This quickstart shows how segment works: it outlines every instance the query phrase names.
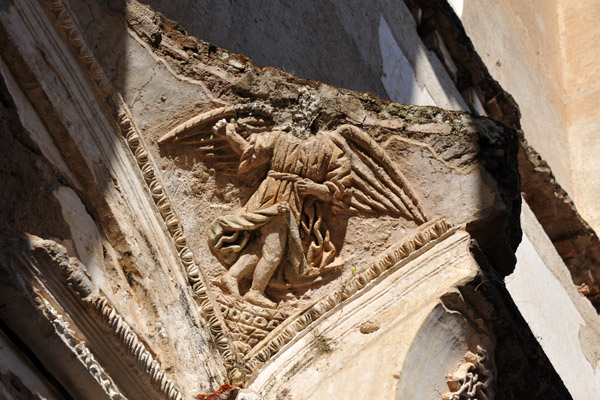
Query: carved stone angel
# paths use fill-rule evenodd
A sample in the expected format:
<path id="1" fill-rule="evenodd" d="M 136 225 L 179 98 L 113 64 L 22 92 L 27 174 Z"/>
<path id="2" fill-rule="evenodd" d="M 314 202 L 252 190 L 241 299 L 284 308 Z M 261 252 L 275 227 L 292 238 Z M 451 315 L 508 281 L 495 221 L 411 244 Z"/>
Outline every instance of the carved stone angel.
<path id="1" fill-rule="evenodd" d="M 319 131 L 313 134 L 307 125 L 304 129 L 267 129 L 265 120 L 271 117 L 271 110 L 266 106 L 242 105 L 221 108 L 200 115 L 182 124 L 160 139 L 159 144 L 175 140 L 196 145 L 211 156 L 224 161 L 239 160 L 237 173 L 243 176 L 268 171 L 258 188 L 238 214 L 220 216 L 211 223 L 208 241 L 212 252 L 228 270 L 217 284 L 236 298 L 241 298 L 239 284 L 242 279 L 252 277 L 251 288 L 243 297 L 247 302 L 264 307 L 275 308 L 276 304 L 265 296 L 266 287 L 290 288 L 315 282 L 326 272 L 341 265 L 336 247 L 332 242 L 324 217 L 328 213 L 382 213 L 400 216 L 421 223 L 425 221 L 426 217 L 408 184 L 380 146 L 363 131 L 353 126 L 343 125 L 332 131 Z"/>

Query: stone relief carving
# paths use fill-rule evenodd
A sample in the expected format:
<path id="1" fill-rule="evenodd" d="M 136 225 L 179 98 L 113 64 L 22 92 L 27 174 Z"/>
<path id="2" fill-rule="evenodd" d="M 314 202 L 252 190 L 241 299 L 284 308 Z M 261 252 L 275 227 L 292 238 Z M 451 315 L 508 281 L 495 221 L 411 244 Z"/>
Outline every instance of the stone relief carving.
<path id="1" fill-rule="evenodd" d="M 258 369 L 299 333 L 306 329 L 309 325 L 344 301 L 356 295 L 362 290 L 367 290 L 371 285 L 376 284 L 378 278 L 386 272 L 400 268 L 414 258 L 450 235 L 455 231 L 442 216 L 430 221 L 419 227 L 417 231 L 387 251 L 376 261 L 360 272 L 353 275 L 351 279 L 345 282 L 339 287 L 316 301 L 300 313 L 290 317 L 274 329 L 264 341 L 243 356 L 243 374 L 250 378 Z"/>
<path id="2" fill-rule="evenodd" d="M 490 363 L 486 350 L 477 345 L 476 352 L 467 351 L 463 362 L 461 362 L 455 371 L 446 376 L 447 384 L 450 391 L 441 396 L 443 400 L 467 400 L 471 399 L 486 400 L 493 400 L 494 394 L 490 387 L 495 375 Z"/>
<path id="3" fill-rule="evenodd" d="M 192 144 L 198 138 L 200 150 L 213 157 L 222 168 L 238 167 L 244 152 L 232 154 L 218 148 L 224 142 L 234 150 L 240 136 L 249 145 L 254 146 L 251 137 L 272 137 L 263 140 L 274 149 L 282 141 L 280 137 L 305 144 L 304 151 L 316 148 L 322 157 L 332 157 L 333 143 L 341 152 L 346 175 L 339 178 L 333 188 L 325 182 L 318 182 L 303 173 L 285 176 L 268 172 L 260 186 L 271 186 L 264 192 L 270 192 L 275 185 L 264 184 L 270 178 L 287 182 L 295 187 L 302 200 L 314 198 L 309 208 L 285 201 L 275 209 L 275 215 L 265 223 L 250 221 L 256 228 L 225 232 L 222 237 L 229 235 L 248 236 L 246 246 L 254 245 L 261 250 L 246 252 L 251 256 L 237 275 L 229 269 L 218 283 L 231 297 L 217 296 L 218 308 L 234 341 L 238 353 L 243 355 L 245 374 L 253 373 L 297 333 L 326 312 L 364 287 L 381 274 L 448 232 L 450 226 L 442 219 L 420 227 L 417 233 L 386 253 L 382 259 L 367 266 L 364 272 L 354 275 L 343 287 L 319 299 L 301 314 L 286 321 L 288 315 L 276 309 L 277 304 L 265 292 L 266 288 L 279 286 L 283 289 L 298 285 L 315 283 L 329 272 L 335 272 L 342 263 L 334 242 L 330 252 L 317 246 L 317 258 L 327 259 L 327 254 L 333 255 L 331 263 L 319 264 L 313 275 L 288 277 L 281 265 L 288 262 L 288 246 L 292 233 L 302 233 L 302 225 L 295 220 L 311 215 L 305 210 L 314 206 L 314 216 L 322 217 L 329 211 L 352 214 L 384 212 L 410 219 L 421 225 L 427 219 L 416 197 L 403 177 L 386 158 L 384 150 L 360 129 L 349 125 L 343 125 L 334 130 L 324 130 L 309 134 L 316 107 L 308 95 L 294 124 L 276 129 L 268 128 L 271 111 L 266 107 L 239 106 L 227 107 L 207 113 L 187 122 L 177 135 L 163 138 L 163 142 L 169 141 Z M 53 1 L 51 6 L 95 82 L 118 118 L 121 130 L 137 161 L 144 178 L 173 239 L 204 315 L 230 370 L 232 357 L 228 341 L 224 338 L 196 265 L 178 220 L 155 174 L 153 164 L 118 97 L 107 90 L 106 80 L 81 38 L 71 35 L 78 27 L 62 17 L 67 15 L 62 1 Z M 264 252 L 271 253 L 272 245 L 266 246 L 268 236 L 279 236 L 279 242 L 287 246 L 263 274 L 258 267 Z M 116 334 L 124 330 L 115 322 L 117 313 L 100 300 L 92 304 L 102 315 L 106 322 L 116 327 Z M 468 373 L 464 376 L 477 383 L 469 385 L 461 376 L 454 381 L 461 382 L 458 393 L 470 393 L 482 381 L 479 374 L 474 380 Z M 246 275 L 257 281 L 258 289 L 253 292 L 239 285 Z M 317 238 L 317 233 L 327 232 L 326 223 L 321 221 L 320 229 L 310 229 L 306 235 Z M 309 257 L 310 244 L 306 249 L 300 236 L 302 247 L 300 254 L 310 269 Z M 287 224 L 283 232 L 269 230 L 266 225 L 276 226 L 276 219 Z M 225 214 L 221 219 L 235 224 L 239 215 Z M 187 134 L 197 128 L 205 129 L 200 138 Z M 241 214 L 257 213 L 246 205 Z M 386 174 L 397 186 L 387 186 Z M 121 341 L 131 341 L 128 335 L 120 334 Z M 402 205 L 395 210 L 394 200 L 400 200 Z M 147 373 L 154 376 L 157 370 L 148 368 Z M 316 218 L 310 226 L 314 228 L 320 219 Z M 294 232 L 290 227 L 292 219 L 296 224 Z M 264 345 L 252 350 L 262 339 Z M 148 359 L 142 351 L 139 359 Z M 323 210 L 316 212 L 318 203 Z"/>
<path id="4" fill-rule="evenodd" d="M 216 316 L 213 304 L 208 297 L 207 289 L 200 271 L 189 248 L 186 237 L 164 189 L 155 172 L 153 164 L 127 108 L 120 96 L 115 96 L 115 102 L 119 107 L 115 113 L 118 121 L 120 131 L 127 143 L 132 154 L 135 158 L 157 208 L 172 238 L 187 276 L 188 282 L 192 289 L 201 314 L 207 321 L 216 345 L 223 357 L 224 361 L 232 376 L 232 381 L 238 382 L 241 374 L 236 372 L 235 366 L 236 356 L 229 339 L 225 333 L 221 322 Z"/>
<path id="5" fill-rule="evenodd" d="M 450 227 L 443 218 L 429 221 L 418 198 L 403 174 L 378 143 L 367 133 L 354 125 L 342 124 L 336 127 L 318 127 L 315 122 L 319 117 L 319 99 L 305 88 L 299 90 L 298 105 L 291 116 L 289 109 L 275 110 L 266 104 L 254 103 L 221 107 L 198 115 L 180 124 L 158 140 L 159 146 L 168 146 L 176 153 L 185 147 L 200 155 L 204 163 L 215 170 L 216 174 L 250 177 L 257 181 L 249 198 L 236 212 L 219 215 L 209 224 L 207 241 L 210 250 L 225 270 L 212 283 L 218 293 L 215 297 L 220 315 L 231 339 L 231 348 L 224 353 L 228 359 L 232 350 L 236 355 L 230 373 L 233 383 L 239 383 L 255 374 L 261 366 L 285 344 L 317 318 L 364 287 L 386 270 L 400 263 L 419 249 L 449 232 Z M 312 301 L 312 305 L 290 319 L 290 310 L 280 307 L 281 299 L 328 282 L 340 274 L 345 262 L 339 251 L 344 242 L 334 240 L 330 230 L 337 218 L 378 217 L 383 215 L 407 221 L 419 227 L 419 232 L 403 240 L 374 263 L 345 281 L 342 288 Z"/>
<path id="6" fill-rule="evenodd" d="M 66 249 L 58 243 L 31 235 L 21 236 L 16 232 L 17 241 L 22 249 L 9 256 L 13 264 L 12 268 L 24 277 L 23 282 L 30 282 L 36 303 L 43 316 L 53 325 L 56 334 L 73 352 L 111 399 L 129 399 L 118 388 L 114 381 L 120 378 L 111 377 L 92 352 L 92 348 L 110 348 L 113 357 L 125 357 L 129 364 L 136 367 L 138 382 L 146 382 L 153 387 L 144 389 L 149 393 L 171 400 L 182 400 L 182 395 L 162 369 L 160 364 L 134 330 L 124 319 L 104 294 L 91 280 L 84 265 L 75 258 L 69 257 Z"/>
<path id="7" fill-rule="evenodd" d="M 254 193 L 237 214 L 220 216 L 212 222 L 208 239 L 210 249 L 227 270 L 215 283 L 236 300 L 242 299 L 240 285 L 244 278 L 251 277 L 250 287 L 243 295 L 243 300 L 257 306 L 274 309 L 278 304 L 266 296 L 265 289 L 282 290 L 313 284 L 341 266 L 343 262 L 333 241 L 324 216 L 328 214 L 386 214 L 401 217 L 421 224 L 428 220 L 418 200 L 403 175 L 386 155 L 384 150 L 364 132 L 355 126 L 343 125 L 334 130 L 315 130 L 312 123 L 317 116 L 317 100 L 305 89 L 300 96 L 300 110 L 294 117 L 293 125 L 272 128 L 268 126 L 273 113 L 271 107 L 255 104 L 225 107 L 204 113 L 180 125 L 159 140 L 162 144 L 173 141 L 183 144 L 198 146 L 198 150 L 220 167 L 236 168 L 239 175 L 251 174 L 264 177 Z"/>
<path id="8" fill-rule="evenodd" d="M 417 197 L 406 180 L 382 148 L 367 134 L 355 126 L 343 125 L 333 130 L 325 129 L 312 132 L 312 123 L 319 116 L 318 101 L 302 88 L 299 108 L 289 123 L 274 129 L 273 108 L 258 104 L 246 104 L 219 108 L 191 119 L 164 136 L 158 143 L 194 144 L 221 173 L 237 172 L 243 161 L 244 149 L 250 148 L 245 164 L 253 166 L 247 172 L 257 175 L 272 162 L 275 154 L 287 156 L 283 144 L 303 150 L 304 154 L 295 158 L 297 162 L 309 162 L 317 153 L 331 163 L 314 171 L 300 171 L 293 176 L 289 169 L 269 173 L 263 170 L 264 179 L 255 192 L 257 209 L 250 209 L 248 205 L 239 214 L 266 213 L 262 216 L 268 223 L 252 222 L 255 229 L 234 230 L 228 234 L 248 237 L 246 245 L 254 245 L 254 258 L 248 248 L 245 267 L 226 273 L 218 283 L 226 293 L 216 296 L 216 305 L 209 298 L 202 273 L 194 260 L 179 220 L 156 173 L 154 164 L 127 109 L 119 95 L 112 93 L 107 100 L 161 215 L 178 251 L 196 299 L 227 366 L 232 383 L 240 384 L 249 378 L 290 340 L 326 312 L 366 287 L 388 269 L 399 267 L 417 252 L 450 233 L 451 228 L 443 218 L 424 224 L 428 220 Z M 285 288 L 316 283 L 330 272 L 337 272 L 343 262 L 334 243 L 327 239 L 327 225 L 317 217 L 334 213 L 350 215 L 375 215 L 385 213 L 423 224 L 418 230 L 372 262 L 337 289 L 315 300 L 301 312 L 291 317 L 284 311 L 272 308 L 275 302 L 267 297 L 261 286 Z M 272 263 L 264 276 L 257 267 L 265 242 L 262 237 L 275 236 L 265 225 L 276 225 L 272 220 L 284 220 L 287 225 L 285 230 L 286 248 L 278 263 L 288 262 L 287 256 L 295 254 L 309 273 L 287 276 L 279 264 Z M 108 91 L 105 78 L 82 40 L 71 40 L 102 94 Z M 259 201 L 259 193 L 279 189 L 285 185 L 293 187 L 299 196 L 279 196 L 279 205 L 265 212 L 264 208 L 272 207 Z M 68 35 L 78 28 L 67 18 L 69 11 L 61 1 L 54 1 L 52 9 Z M 247 274 L 257 277 L 257 291 L 248 295 L 248 288 L 240 288 L 240 281 Z M 329 182 L 319 176 L 313 181 L 311 173 L 333 173 L 337 156 L 338 178 Z M 236 223 L 240 215 L 224 215 L 214 221 L 213 228 L 223 227 L 223 221 Z M 257 149 L 257 144 L 270 149 L 270 159 L 265 160 Z M 302 217 L 308 218 L 310 230 L 302 231 Z M 298 240 L 301 232 L 314 240 Z M 288 250 L 288 241 L 296 244 L 296 249 Z M 245 301 L 235 290 L 245 292 Z M 310 265 L 309 260 L 326 259 Z M 283 182 L 278 184 L 264 183 L 272 180 Z M 217 243 L 217 235 L 211 235 L 213 242 Z M 215 307 L 224 324 L 215 315 Z M 295 222 L 295 230 L 289 226 Z"/>
<path id="9" fill-rule="evenodd" d="M 313 124 L 319 113 L 318 102 L 306 89 L 301 89 L 298 109 L 287 124 L 275 123 L 273 114 L 279 112 L 260 104 L 245 104 L 220 108 L 200 115 L 180 125 L 160 140 L 159 144 L 194 145 L 219 172 L 249 174 L 264 178 L 246 205 L 236 214 L 224 214 L 213 222 L 208 240 L 218 260 L 229 268 L 216 283 L 223 289 L 223 295 L 217 295 L 215 305 L 208 298 L 203 277 L 188 246 L 186 236 L 156 173 L 154 164 L 123 101 L 113 93 L 107 100 L 146 183 L 179 253 L 203 316 L 207 319 L 216 343 L 224 358 L 233 383 L 241 383 L 253 374 L 297 334 L 322 315 L 370 284 L 385 271 L 397 267 L 430 244 L 449 234 L 451 228 L 443 218 L 429 221 L 417 197 L 404 177 L 379 144 L 359 128 L 349 125 L 315 130 Z M 413 221 L 420 226 L 417 232 L 407 237 L 343 283 L 341 287 L 315 300 L 299 314 L 289 317 L 265 291 L 269 288 L 284 290 L 303 285 L 313 285 L 339 270 L 343 263 L 336 245 L 330 238 L 327 223 L 323 217 L 335 213 L 341 215 L 389 215 Z M 84 41 L 71 40 L 103 95 L 105 91 L 104 76 L 88 54 Z M 69 11 L 61 1 L 54 1 L 52 9 L 68 35 L 77 26 L 64 17 Z M 243 279 L 251 279 L 250 288 L 242 286 Z M 226 323 L 222 327 L 213 306 Z M 315 160 L 322 163 L 312 169 Z M 230 335 L 223 335 L 225 326 Z"/>
<path id="10" fill-rule="evenodd" d="M 50 322 L 61 339 L 76 355 L 78 360 L 84 365 L 89 372 L 100 385 L 111 400 L 127 400 L 127 397 L 122 394 L 113 381 L 86 345 L 85 341 L 79 339 L 76 334 L 71 328 L 69 322 L 65 321 L 62 315 L 40 294 L 35 299 L 43 315 Z"/>

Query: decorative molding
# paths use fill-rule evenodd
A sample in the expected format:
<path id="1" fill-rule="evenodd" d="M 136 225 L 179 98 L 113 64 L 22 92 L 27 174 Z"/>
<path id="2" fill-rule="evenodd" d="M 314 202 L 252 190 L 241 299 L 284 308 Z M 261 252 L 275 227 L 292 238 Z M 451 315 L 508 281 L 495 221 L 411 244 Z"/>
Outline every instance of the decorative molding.
<path id="1" fill-rule="evenodd" d="M 370 284 L 375 284 L 375 280 L 386 272 L 398 269 L 428 249 L 454 232 L 454 230 L 444 217 L 440 217 L 420 226 L 416 232 L 391 249 L 378 261 L 342 284 L 342 288 L 334 291 L 318 300 L 294 316 L 289 318 L 272 332 L 243 359 L 244 363 L 243 372 L 248 378 L 254 376 L 259 368 L 267 362 L 298 334 L 308 327 L 308 325 L 350 298 L 357 295 Z"/>
<path id="2" fill-rule="evenodd" d="M 183 229 L 161 183 L 154 172 L 154 167 L 144 146 L 125 104 L 119 100 L 120 110 L 118 116 L 119 128 L 136 160 L 160 214 L 173 240 L 180 259 L 187 275 L 188 281 L 191 286 L 196 300 L 200 308 L 201 315 L 205 318 L 218 348 L 224 358 L 225 366 L 230 372 L 230 377 L 235 384 L 240 378 L 238 374 L 231 375 L 237 363 L 237 359 L 229 338 L 224 332 L 222 324 L 215 312 L 213 304 L 209 298 L 201 272 L 194 260 L 193 254 L 189 248 L 186 237 L 183 233 Z"/>
<path id="3" fill-rule="evenodd" d="M 143 176 L 161 215 L 174 242 L 203 316 L 207 321 L 212 334 L 223 357 L 232 383 L 239 384 L 246 382 L 274 355 L 312 322 L 358 292 L 386 271 L 403 265 L 421 253 L 427 245 L 445 238 L 453 231 L 448 222 L 442 216 L 420 226 L 417 232 L 392 249 L 380 260 L 356 275 L 343 285 L 343 289 L 338 290 L 317 301 L 297 315 L 286 320 L 270 332 L 264 340 L 260 342 L 240 361 L 237 357 L 246 353 L 234 345 L 215 312 L 200 271 L 189 248 L 183 229 L 159 180 L 154 171 L 154 167 L 125 105 L 120 101 L 119 124 L 121 131 L 137 161 Z"/>
<path id="4" fill-rule="evenodd" d="M 80 29 L 67 4 L 62 0 L 46 0 L 49 6 L 63 31 L 76 52 L 97 88 L 104 98 L 107 99 L 111 97 L 113 93 L 108 80 L 102 69 L 96 60 L 92 52 L 87 45 L 84 39 Z"/>
<path id="5" fill-rule="evenodd" d="M 245 357 L 240 361 L 237 356 L 246 353 L 236 347 L 226 332 L 214 309 L 214 305 L 209 298 L 204 281 L 190 249 L 178 218 L 155 172 L 155 168 L 125 105 L 120 100 L 119 126 L 136 160 L 161 216 L 174 242 L 202 315 L 207 321 L 212 334 L 223 357 L 232 383 L 239 384 L 246 382 L 274 355 L 312 322 L 342 302 L 355 294 L 386 271 L 393 267 L 405 264 L 417 255 L 428 244 L 446 237 L 452 230 L 445 218 L 438 218 L 420 226 L 417 233 L 407 239 L 400 245 L 390 250 L 385 257 L 346 282 L 343 289 L 331 293 L 276 328 Z"/>
<path id="6" fill-rule="evenodd" d="M 249 380 L 257 371 L 264 364 L 312 322 L 352 296 L 357 295 L 367 286 L 388 270 L 400 267 L 422 252 L 429 244 L 433 244 L 451 233 L 451 227 L 442 217 L 421 225 L 416 233 L 391 250 L 380 260 L 344 283 L 343 288 L 330 293 L 276 327 L 242 359 L 237 358 L 245 353 L 239 351 L 233 343 L 217 313 L 215 306 L 209 297 L 204 277 L 193 256 L 179 220 L 155 171 L 155 167 L 144 145 L 127 107 L 117 94 L 113 92 L 105 75 L 87 46 L 76 23 L 64 1 L 60 0 L 53 0 L 48 2 L 63 31 L 76 51 L 94 83 L 106 100 L 118 123 L 119 129 L 136 161 L 155 204 L 173 241 L 202 316 L 206 321 L 217 347 L 222 355 L 232 384 L 240 384 Z M 96 298 L 89 304 L 106 324 L 113 327 L 113 331 L 123 343 L 127 344 L 131 354 L 138 355 L 144 371 L 152 377 L 159 387 L 169 386 L 168 393 L 175 388 L 161 380 L 164 375 L 156 363 L 144 353 L 143 346 L 106 299 Z"/>
<path id="7" fill-rule="evenodd" d="M 256 306 L 246 302 L 236 300 L 222 296 L 217 296 L 218 305 L 236 349 L 240 354 L 246 354 L 289 316 L 282 312 L 272 309 Z"/>
<path id="8" fill-rule="evenodd" d="M 201 314 L 206 320 L 216 345 L 224 359 L 225 365 L 228 371 L 232 371 L 237 361 L 230 340 L 223 331 L 222 324 L 217 317 L 212 302 L 208 299 L 208 294 L 199 269 L 187 244 L 187 240 L 177 217 L 155 173 L 154 168 L 135 128 L 126 106 L 117 94 L 113 91 L 107 78 L 86 43 L 76 22 L 69 8 L 63 0 L 48 0 L 49 6 L 63 31 L 76 52 L 95 85 L 107 102 L 123 136 L 135 158 L 160 214 L 172 238 L 197 302 L 200 308 Z M 152 378 L 155 372 L 152 368 L 146 371 Z M 231 375 L 232 381 L 236 381 L 235 377 Z"/>
<path id="9" fill-rule="evenodd" d="M 60 339 L 71 349 L 78 359 L 99 384 L 110 399 L 117 400 L 127 400 L 127 397 L 122 394 L 111 378 L 105 371 L 101 365 L 95 358 L 86 345 L 85 341 L 79 339 L 74 331 L 70 327 L 69 322 L 65 321 L 62 315 L 43 296 L 38 293 L 34 299 L 45 318 L 51 323 Z"/>
<path id="10" fill-rule="evenodd" d="M 113 332 L 125 347 L 127 351 L 134 359 L 137 365 L 149 376 L 154 387 L 158 390 L 164 393 L 166 398 L 170 400 L 182 400 L 183 398 L 180 393 L 162 370 L 159 363 L 155 360 L 151 354 L 130 327 L 103 295 L 97 295 L 89 299 L 83 299 L 89 306 Z"/>
<path id="11" fill-rule="evenodd" d="M 28 235 L 32 248 L 30 257 L 20 256 L 22 264 L 26 266 L 50 295 L 56 297 L 53 301 L 63 308 L 72 303 L 72 298 L 79 302 L 92 318 L 102 323 L 120 343 L 125 352 L 132 358 L 134 362 L 148 377 L 155 390 L 164 394 L 165 398 L 169 400 L 180 400 L 184 398 L 162 370 L 159 364 L 145 346 L 134 331 L 120 315 L 100 289 L 96 287 L 87 274 L 85 266 L 75 258 L 69 258 L 64 248 L 55 242 Z M 68 325 L 60 324 L 62 319 L 50 318 L 51 315 L 59 315 L 45 298 L 39 296 L 42 305 L 51 312 L 47 318 L 57 327 L 57 332 L 62 336 Z M 91 337 L 86 340 L 93 345 L 95 339 Z M 69 340 L 75 338 L 74 334 L 65 337 Z M 65 296 L 65 289 L 69 292 L 71 296 Z M 99 380 L 104 389 L 105 382 Z M 78 308 L 68 307 L 73 311 Z M 81 327 L 84 336 L 86 331 Z M 99 365 L 93 372 L 99 368 L 104 371 Z"/>

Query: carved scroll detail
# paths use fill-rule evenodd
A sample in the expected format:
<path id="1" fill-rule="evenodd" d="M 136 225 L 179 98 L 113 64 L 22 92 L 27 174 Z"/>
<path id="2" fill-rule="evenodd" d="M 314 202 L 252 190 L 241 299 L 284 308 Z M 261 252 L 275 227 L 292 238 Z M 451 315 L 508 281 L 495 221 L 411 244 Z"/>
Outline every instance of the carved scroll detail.
<path id="1" fill-rule="evenodd" d="M 100 385 L 109 398 L 115 400 L 125 400 L 127 399 L 116 386 L 112 379 L 104 370 L 89 350 L 84 341 L 77 338 L 76 333 L 69 327 L 69 323 L 63 319 L 62 315 L 42 296 L 38 295 L 35 300 L 44 315 L 53 326 L 56 332 L 64 343 L 75 353 L 80 362 L 84 365 L 91 375 Z"/>
<path id="2" fill-rule="evenodd" d="M 473 399 L 482 400 L 493 400 L 494 394 L 491 390 L 490 386 L 494 379 L 494 371 L 486 351 L 478 345 L 475 353 L 467 351 L 463 362 L 461 362 L 455 371 L 446 376 L 447 384 L 450 391 L 441 396 L 443 400 L 469 400 Z"/>

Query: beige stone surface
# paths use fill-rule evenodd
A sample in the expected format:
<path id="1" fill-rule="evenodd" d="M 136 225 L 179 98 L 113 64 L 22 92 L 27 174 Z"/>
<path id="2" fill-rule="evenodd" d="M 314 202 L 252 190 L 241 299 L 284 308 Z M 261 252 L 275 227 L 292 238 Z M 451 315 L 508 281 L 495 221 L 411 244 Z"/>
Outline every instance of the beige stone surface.
<path id="1" fill-rule="evenodd" d="M 23 0 L 0 10 L 2 73 L 10 88 L 1 94 L 0 123 L 6 135 L 0 178 L 9 195 L 0 215 L 0 267 L 3 274 L 0 313 L 76 398 L 165 398 L 177 400 L 212 391 L 225 382 L 250 386 L 266 398 L 436 397 L 473 389 L 473 395 L 490 397 L 496 387 L 496 350 L 511 355 L 500 359 L 502 376 L 519 385 L 509 365 L 537 366 L 527 388 L 500 388 L 501 393 L 527 393 L 539 390 L 562 391 L 542 355 L 517 341 L 524 326 L 514 326 L 497 287 L 484 274 L 504 274 L 513 268 L 513 252 L 519 238 L 516 133 L 489 119 L 432 107 L 408 106 L 298 78 L 283 71 L 260 67 L 246 58 L 188 36 L 178 24 L 134 1 L 120 2 Z M 399 95 L 418 87 L 407 99 L 465 108 L 447 75 L 440 75 L 441 62 L 420 44 L 406 47 L 398 32 L 418 41 L 414 24 L 394 26 L 395 16 L 378 17 L 379 45 L 386 62 L 382 85 Z M 504 337 L 500 351 L 495 348 L 495 333 Z M 403 9 L 400 20 L 412 19 Z"/>
<path id="2" fill-rule="evenodd" d="M 248 287 L 270 276 L 253 272 L 234 278 L 234 284 L 222 285 L 230 265 L 219 260 L 209 246 L 211 224 L 217 219 L 254 211 L 246 205 L 270 178 L 262 171 L 239 175 L 212 163 L 202 150 L 202 140 L 218 140 L 209 132 L 236 128 L 236 121 L 211 121 L 199 127 L 208 131 L 208 137 L 192 137 L 172 142 L 158 140 L 178 126 L 202 119 L 223 107 L 233 107 L 241 135 L 249 135 L 243 121 L 257 117 L 251 109 L 244 111 L 250 104 L 275 109 L 263 122 L 265 132 L 258 132 L 253 138 L 280 137 L 293 142 L 357 131 L 364 139 L 339 145 L 349 161 L 343 166 L 352 168 L 377 154 L 385 154 L 384 169 L 393 166 L 403 176 L 400 188 L 431 217 L 446 214 L 451 224 L 475 226 L 483 221 L 511 218 L 513 189 L 516 173 L 510 162 L 515 156 L 510 145 L 515 135 L 490 120 L 437 109 L 383 103 L 373 97 L 296 79 L 282 72 L 256 66 L 246 59 L 218 49 L 214 55 L 207 45 L 187 37 L 147 8 L 134 2 L 128 3 L 124 21 L 99 3 L 82 1 L 72 3 L 88 40 L 112 84 L 122 92 L 132 122 L 126 138 L 152 191 L 154 200 L 183 260 L 193 264 L 194 258 L 201 269 L 189 270 L 200 282 L 205 275 L 217 315 L 231 331 L 234 344 L 227 352 L 243 356 L 273 328 L 263 329 L 271 323 L 284 321 L 287 316 L 305 310 L 310 304 L 358 274 L 366 273 L 378 255 L 419 231 L 423 219 L 406 214 L 398 216 L 391 209 L 381 208 L 375 213 L 336 215 L 328 211 L 316 213 L 332 229 L 328 233 L 340 257 L 339 270 L 315 284 L 293 290 L 266 290 L 264 285 L 253 293 L 264 295 L 260 304 L 278 307 L 272 312 L 256 309 L 257 298 Z M 478 233 L 489 246 L 497 246 L 493 239 L 497 234 L 508 248 L 518 233 L 510 228 L 497 223 L 494 231 L 487 229 Z M 126 24 L 120 44 L 112 38 L 105 40 L 101 33 Z M 156 335 L 164 340 L 171 337 L 170 326 L 155 326 Z M 249 302 L 231 302 L 236 286 Z M 361 186 L 353 182 L 347 185 L 357 197 Z M 366 142 L 356 154 L 349 149 L 361 141 Z M 263 249 L 255 255 L 262 260 L 270 251 Z M 150 39 L 155 34 L 161 34 L 160 46 Z M 501 262 L 503 268 L 511 268 L 509 257 Z M 433 79 L 430 71 L 421 77 L 427 82 Z M 235 158 L 219 149 L 230 162 L 235 163 Z M 445 93 L 437 85 L 434 97 Z M 306 105 L 301 94 L 305 91 L 310 100 Z M 352 174 L 363 176 L 365 170 L 359 169 Z M 493 177 L 503 175 L 502 184 Z M 275 268 L 283 257 L 275 257 Z M 265 238 L 251 239 L 260 244 Z M 329 158 L 331 150 L 322 154 Z M 314 106 L 318 112 L 306 109 Z"/>
<path id="3" fill-rule="evenodd" d="M 526 138 L 549 164 L 560 185 L 564 187 L 577 205 L 578 210 L 597 232 L 600 228 L 600 211 L 597 200 L 600 189 L 600 169 L 596 156 L 600 150 L 600 140 L 597 134 L 600 115 L 597 106 L 600 94 L 598 83 L 600 76 L 599 64 L 600 54 L 596 45 L 600 36 L 600 30 L 596 22 L 600 13 L 600 4 L 593 0 L 573 1 L 503 1 L 465 2 L 462 6 L 461 21 L 492 76 L 513 96 L 519 105 L 522 115 L 521 123 Z"/>
<path id="4" fill-rule="evenodd" d="M 591 304 L 579 294 L 572 282 L 569 272 L 529 208 L 524 201 L 522 211 L 523 240 L 517 251 L 517 266 L 515 272 L 506 278 L 507 287 L 519 309 L 575 400 L 596 399 L 600 394 L 600 319 Z"/>
<path id="5" fill-rule="evenodd" d="M 136 338 L 155 353 L 162 353 L 151 369 L 134 369 L 129 360 L 118 367 L 131 373 L 152 374 L 158 376 L 168 369 L 171 378 L 184 380 L 190 384 L 176 384 L 191 394 L 204 390 L 225 378 L 218 354 L 205 349 L 214 346 L 208 328 L 198 309 L 171 237 L 165 234 L 166 229 L 135 159 L 123 138 L 117 121 L 79 57 L 79 53 L 74 51 L 52 11 L 31 2 L 21 2 L 0 10 L 0 22 L 3 28 L 3 47 L 4 75 L 22 83 L 8 86 L 7 98 L 16 97 L 16 106 L 7 106 L 17 117 L 3 133 L 3 142 L 7 172 L 3 177 L 6 205 L 1 218 L 18 229 L 66 246 L 68 255 L 83 260 L 95 285 L 117 309 L 135 333 Z M 20 302 L 10 302 L 11 306 L 3 309 L 21 336 L 35 341 L 41 328 L 30 325 L 31 314 L 19 312 Z M 63 360 L 60 355 L 64 348 L 39 342 L 31 344 L 45 360 Z M 87 387 L 84 378 L 76 386 L 79 394 L 94 396 L 103 388 Z M 160 382 L 157 388 L 129 388 L 130 394 L 161 391 Z M 69 379 L 69 372 L 78 375 L 75 368 L 63 370 L 61 379 Z M 59 324 L 48 329 L 61 341 Z M 54 304 L 60 315 L 68 321 L 70 309 L 64 311 Z M 81 334 L 68 345 L 87 342 Z M 90 346 L 98 353 L 98 335 Z M 122 331 L 103 332 L 110 339 Z M 51 3 L 64 12 L 64 3 Z M 38 61 L 23 65 L 23 59 Z M 35 80 L 36 85 L 21 85 Z M 18 119 L 27 121 L 22 128 Z M 10 263 L 2 266 L 10 270 Z"/>
<path id="6" fill-rule="evenodd" d="M 565 133 L 568 126 L 568 122 L 564 107 L 560 54 L 556 39 L 559 33 L 556 11 L 549 1 L 530 2 L 485 0 L 477 3 L 467 2 L 463 5 L 461 20 L 476 50 L 488 67 L 489 72 L 516 101 L 522 113 L 521 122 L 522 128 L 530 144 L 548 161 L 561 185 L 571 194 L 574 188 L 572 180 L 568 137 Z"/>
<path id="7" fill-rule="evenodd" d="M 469 236 L 459 230 L 405 265 L 393 267 L 390 273 L 366 287 L 360 294 L 341 304 L 312 325 L 310 329 L 290 342 L 264 369 L 253 382 L 251 388 L 263 393 L 266 399 L 317 399 L 380 398 L 411 399 L 435 397 L 448 390 L 445 378 L 460 362 L 468 348 L 476 343 L 490 345 L 490 338 L 478 337 L 463 315 L 450 313 L 440 302 L 440 297 L 478 274 L 479 269 L 468 249 Z M 381 327 L 373 332 L 364 332 L 361 328 L 367 322 Z"/>
<path id="8" fill-rule="evenodd" d="M 466 110 L 467 106 L 438 58 L 419 39 L 413 17 L 403 2 L 393 3 L 378 0 L 367 3 L 359 1 L 321 1 L 317 3 L 259 3 L 251 2 L 225 3 L 218 1 L 184 1 L 172 2 L 151 0 L 144 3 L 179 23 L 192 35 L 234 52 L 243 53 L 258 64 L 283 69 L 301 78 L 307 78 L 345 88 L 372 93 L 379 97 L 406 104 L 435 105 L 446 109 Z M 224 21 L 216 25 L 212 21 Z"/>
<path id="9" fill-rule="evenodd" d="M 600 232 L 600 206 L 597 199 L 600 193 L 600 164 L 597 159 L 600 149 L 600 141 L 598 133 L 600 124 L 600 112 L 597 105 L 600 100 L 600 53 L 597 44 L 600 39 L 600 29 L 597 22 L 600 17 L 600 3 L 593 1 L 586 0 L 576 2 L 558 1 L 561 53 L 561 59 L 563 67 L 564 93 L 569 123 L 568 130 L 570 159 L 572 164 L 572 173 L 575 186 L 572 196 L 583 216 L 597 232 Z"/>

